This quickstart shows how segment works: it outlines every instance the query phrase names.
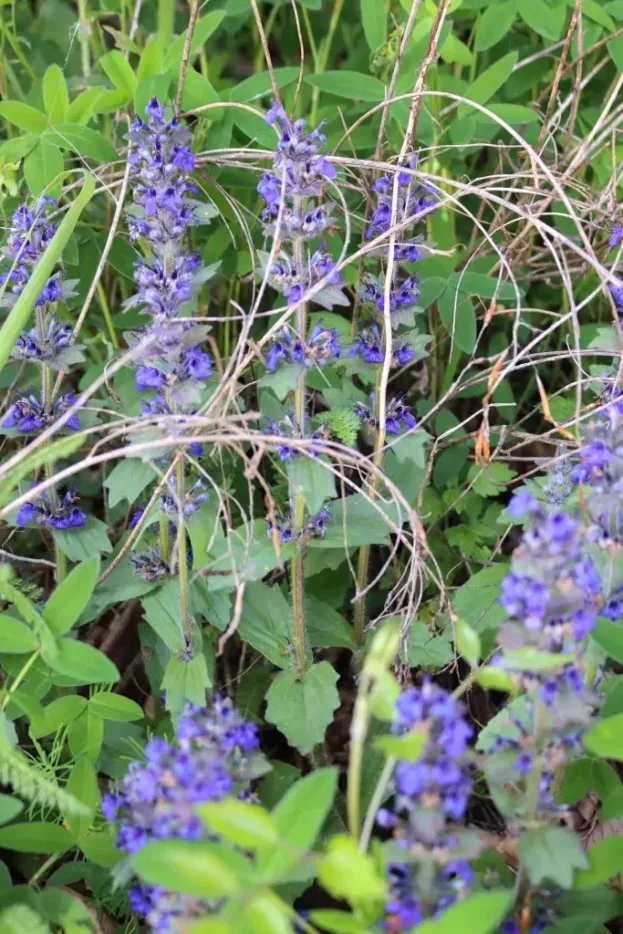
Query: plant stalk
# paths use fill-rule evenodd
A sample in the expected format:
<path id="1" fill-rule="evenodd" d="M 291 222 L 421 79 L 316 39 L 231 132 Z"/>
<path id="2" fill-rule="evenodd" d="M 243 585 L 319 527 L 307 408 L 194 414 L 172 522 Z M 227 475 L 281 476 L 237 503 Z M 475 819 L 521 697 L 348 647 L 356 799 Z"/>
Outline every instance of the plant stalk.
<path id="1" fill-rule="evenodd" d="M 295 538 L 295 553 L 291 563 L 291 591 L 293 615 L 293 636 L 296 666 L 299 679 L 303 677 L 308 668 L 308 657 L 305 614 L 304 574 L 303 559 L 303 546 L 300 534 L 304 524 L 305 514 L 305 493 L 297 488 L 295 496 L 293 514 L 293 526 Z M 305 431 L 306 399 L 306 370 L 304 366 L 296 386 L 294 396 L 295 421 L 303 438 Z M 307 319 L 307 304 L 302 302 L 297 310 L 296 320 L 298 333 L 302 340 L 306 339 Z M 295 267 L 299 272 L 304 268 L 303 239 L 297 238 L 293 245 Z M 303 204 L 299 198 L 294 210 L 302 213 Z"/>
<path id="2" fill-rule="evenodd" d="M 176 467 L 176 482 L 177 494 L 179 498 L 178 509 L 178 569 L 180 593 L 180 602 L 182 626 L 185 639 L 188 646 L 192 645 L 192 621 L 189 609 L 189 592 L 187 559 L 188 553 L 183 507 L 184 503 L 184 462 L 181 457 Z"/>

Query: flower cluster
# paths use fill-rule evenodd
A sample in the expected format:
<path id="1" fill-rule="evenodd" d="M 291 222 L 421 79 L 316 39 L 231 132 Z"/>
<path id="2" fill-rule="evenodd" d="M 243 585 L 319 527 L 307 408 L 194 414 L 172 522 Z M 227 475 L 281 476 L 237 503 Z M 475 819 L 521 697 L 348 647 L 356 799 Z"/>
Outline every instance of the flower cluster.
<path id="1" fill-rule="evenodd" d="M 303 435 L 299 426 L 289 414 L 278 422 L 269 418 L 265 432 L 284 440 L 277 445 L 277 453 L 281 461 L 287 462 L 293 458 L 300 455 L 301 451 L 294 445 L 288 444 L 288 440 L 295 440 L 302 439 Z M 311 434 L 310 439 L 320 442 L 317 445 L 313 444 L 304 451 L 311 456 L 315 457 L 319 456 L 322 441 L 326 440 L 327 432 L 326 427 L 322 426 Z"/>
<path id="2" fill-rule="evenodd" d="M 18 526 L 25 526 L 35 523 L 39 525 L 46 525 L 55 530 L 64 530 L 80 528 L 85 525 L 88 515 L 76 505 L 79 499 L 73 486 L 60 498 L 55 492 L 49 491 L 35 501 L 24 504 L 18 511 L 16 521 Z"/>
<path id="3" fill-rule="evenodd" d="M 50 216 L 57 203 L 53 198 L 45 196 L 39 199 L 32 210 L 24 203 L 14 212 L 6 243 L 0 253 L 0 266 L 4 269 L 0 275 L 0 285 L 4 287 L 1 304 L 11 306 L 17 299 L 28 282 L 35 266 L 45 251 L 57 230 L 57 225 L 53 223 Z M 56 271 L 48 280 L 36 301 L 36 307 L 41 308 L 47 304 L 59 302 L 73 294 L 74 281 L 63 282 L 61 271 Z"/>
<path id="4" fill-rule="evenodd" d="M 380 329 L 376 323 L 372 323 L 369 327 L 364 327 L 359 330 L 354 344 L 350 351 L 351 356 L 360 357 L 365 363 L 376 364 L 382 364 L 385 356 L 383 338 Z M 404 341 L 394 339 L 392 343 L 392 353 L 391 364 L 395 367 L 406 366 L 416 358 L 416 352 L 409 344 Z"/>
<path id="5" fill-rule="evenodd" d="M 564 718 L 564 711 L 576 718 L 584 703 L 572 704 L 572 696 L 583 702 L 585 693 L 583 673 L 585 638 L 594 627 L 601 598 L 601 581 L 593 561 L 586 551 L 586 538 L 582 524 L 568 513 L 558 510 L 547 512 L 529 492 L 523 491 L 514 496 L 507 508 L 512 516 L 525 518 L 526 527 L 521 544 L 515 551 L 511 570 L 502 583 L 501 602 L 509 618 L 500 628 L 499 643 L 509 654 L 500 660 L 520 687 L 538 694 L 548 708 L 556 708 Z M 552 664 L 536 671 L 522 667 L 522 655 L 517 656 L 517 648 L 557 655 Z"/>
<path id="6" fill-rule="evenodd" d="M 299 533 L 299 537 L 303 539 L 316 538 L 324 539 L 326 533 L 326 526 L 327 522 L 333 520 L 329 507 L 324 507 L 306 523 Z M 274 523 L 269 517 L 267 520 L 269 538 L 276 533 L 279 539 L 282 544 L 287 544 L 293 541 L 294 534 L 291 516 L 286 518 L 280 515 L 275 517 Z"/>
<path id="7" fill-rule="evenodd" d="M 213 374 L 213 359 L 203 346 L 209 329 L 192 320 L 196 305 L 198 288 L 210 274 L 202 265 L 199 256 L 187 250 L 185 240 L 190 228 L 202 222 L 202 204 L 194 197 L 199 191 L 190 178 L 196 160 L 190 148 L 191 133 L 153 97 L 145 109 L 145 119 L 137 117 L 132 124 L 128 138 L 133 204 L 127 215 L 131 238 L 142 242 L 145 256 L 136 262 L 134 277 L 137 292 L 124 305 L 151 316 L 150 325 L 127 335 L 129 345 L 134 348 L 135 382 L 138 391 L 152 393 L 142 404 L 143 417 L 172 416 L 178 433 L 184 431 L 187 416 L 193 414 L 201 402 L 206 382 Z M 166 529 L 166 517 L 170 517 L 173 533 L 180 510 L 186 519 L 208 498 L 200 482 L 191 483 L 186 491 L 177 479 L 161 497 L 161 511 Z M 135 571 L 148 580 L 159 580 L 170 572 L 172 557 L 153 544 L 148 550 L 131 556 Z M 189 447 L 190 454 L 200 457 L 204 448 L 194 441 Z M 140 508 L 132 517 L 130 524 L 136 524 L 143 515 Z M 162 460 L 171 459 L 169 451 Z"/>
<path id="8" fill-rule="evenodd" d="M 406 263 L 414 263 L 426 253 L 420 238 L 413 235 L 413 228 L 425 218 L 436 204 L 435 195 L 427 185 L 418 182 L 415 177 L 417 155 L 411 152 L 398 168 L 396 173 L 386 174 L 377 179 L 373 186 L 377 201 L 366 231 L 366 239 L 372 239 L 388 233 L 393 226 L 398 227 L 392 255 L 391 281 L 387 282 L 384 276 L 365 275 L 358 298 L 369 311 L 372 322 L 364 320 L 357 335 L 351 353 L 368 364 L 381 365 L 384 359 L 384 340 L 383 336 L 384 312 L 387 304 L 390 313 L 392 333 L 392 366 L 406 366 L 415 359 L 416 353 L 400 330 L 403 325 L 411 323 L 420 292 L 419 279 L 404 267 Z M 386 242 L 381 248 L 381 262 L 389 256 L 389 247 Z"/>
<path id="9" fill-rule="evenodd" d="M 4 428 L 15 429 L 21 434 L 33 434 L 52 424 L 70 408 L 75 404 L 76 398 L 73 394 L 67 393 L 59 397 L 51 404 L 45 405 L 33 392 L 26 395 L 21 395 L 12 404 L 2 422 Z M 76 431 L 80 430 L 79 414 L 73 413 L 65 425 L 71 430 Z"/>
<path id="10" fill-rule="evenodd" d="M 381 826 L 392 830 L 399 847 L 406 851 L 405 862 L 393 862 L 389 868 L 390 897 L 386 905 L 384 929 L 395 934 L 408 931 L 427 917 L 436 917 L 465 893 L 472 879 L 472 872 L 466 860 L 477 853 L 477 845 L 468 832 L 453 825 L 463 820 L 471 789 L 471 780 L 468 773 L 468 744 L 473 732 L 460 703 L 432 681 L 426 680 L 422 686 L 404 691 L 397 700 L 393 732 L 399 735 L 407 735 L 413 731 L 427 734 L 424 751 L 417 761 L 399 761 L 394 772 L 395 800 L 392 808 L 379 810 L 378 819 Z"/>
<path id="11" fill-rule="evenodd" d="M 250 781 L 266 770 L 260 753 L 257 728 L 240 717 L 228 698 L 216 697 L 211 710 L 188 703 L 177 725 L 173 742 L 160 737 L 153 737 L 144 748 L 144 762 L 133 762 L 118 787 L 101 802 L 105 818 L 118 824 L 117 847 L 131 855 L 151 841 L 175 838 L 194 841 L 208 838 L 210 834 L 195 811 L 197 805 L 232 795 L 248 796 Z M 152 930 L 160 932 L 179 930 L 176 924 L 216 909 L 205 901 L 171 892 L 162 887 L 137 885 L 130 889 L 130 901 L 134 911 L 144 916 Z"/>
<path id="12" fill-rule="evenodd" d="M 332 163 L 317 150 L 326 142 L 320 128 L 307 132 L 304 120 L 291 121 L 280 104 L 274 101 L 266 120 L 279 131 L 279 139 L 272 172 L 264 174 L 257 187 L 266 204 L 262 214 L 266 236 L 278 236 L 282 246 L 279 255 L 266 270 L 268 281 L 286 297 L 289 305 L 299 303 L 311 287 L 321 284 L 313 300 L 329 309 L 334 304 L 348 303 L 341 291 L 342 279 L 333 260 L 324 247 L 310 248 L 307 242 L 323 234 L 329 222 L 331 205 L 326 206 L 321 202 L 326 181 L 336 177 L 336 170 Z M 341 353 L 337 332 L 332 329 L 325 329 L 319 321 L 308 337 L 302 333 L 294 336 L 287 332 L 274 343 L 267 353 L 267 367 L 274 371 L 281 360 L 320 365 L 340 357 Z"/>
<path id="13" fill-rule="evenodd" d="M 405 401 L 403 393 L 391 398 L 386 406 L 386 430 L 388 434 L 399 435 L 403 429 L 407 431 L 414 429 L 417 423 L 409 405 Z M 371 394 L 371 405 L 367 406 L 362 403 L 356 403 L 352 409 L 359 418 L 372 429 L 376 429 L 378 424 L 375 414 L 375 395 Z"/>
<path id="14" fill-rule="evenodd" d="M 198 403 L 203 382 L 211 377 L 213 370 L 212 358 L 201 346 L 207 330 L 190 321 L 196 290 L 203 280 L 200 257 L 185 250 L 184 240 L 189 228 L 199 223 L 200 204 L 192 197 L 198 190 L 189 178 L 194 168 L 194 157 L 189 147 L 192 134 L 173 117 L 168 119 L 165 109 L 155 97 L 146 107 L 146 121 L 137 116 L 131 127 L 129 138 L 130 179 L 133 184 L 133 205 L 128 215 L 131 238 L 142 240 L 149 252 L 149 257 L 137 261 L 134 275 L 137 291 L 125 304 L 126 308 L 135 308 L 152 317 L 151 325 L 128 336 L 130 346 L 136 346 L 136 387 L 139 392 L 155 391 L 163 412 L 166 406 L 173 412 L 189 410 Z M 152 400 L 144 405 L 144 414 L 153 414 Z"/>
<path id="15" fill-rule="evenodd" d="M 289 328 L 285 329 L 278 339 L 273 343 L 266 356 L 266 364 L 271 373 L 275 371 L 281 360 L 291 363 L 303 364 L 307 367 L 320 366 L 337 359 L 341 356 L 341 347 L 339 341 L 339 335 L 336 329 L 323 327 L 322 320 L 318 320 L 311 332 L 306 342 L 293 334 Z"/>

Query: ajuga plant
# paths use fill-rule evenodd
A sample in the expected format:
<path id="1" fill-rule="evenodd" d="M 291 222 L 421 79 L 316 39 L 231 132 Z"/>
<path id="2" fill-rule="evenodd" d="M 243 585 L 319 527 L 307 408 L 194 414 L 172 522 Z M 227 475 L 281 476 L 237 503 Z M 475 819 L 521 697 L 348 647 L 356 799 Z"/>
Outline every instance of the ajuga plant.
<path id="1" fill-rule="evenodd" d="M 539 934 L 616 934 L 620 916 L 623 725 L 623 439 L 620 109 L 623 10 L 619 1 L 511 0 L 224 2 L 34 0 L 0 6 L 3 57 L 0 72 L 0 427 L 0 932 L 127 934 Z"/>

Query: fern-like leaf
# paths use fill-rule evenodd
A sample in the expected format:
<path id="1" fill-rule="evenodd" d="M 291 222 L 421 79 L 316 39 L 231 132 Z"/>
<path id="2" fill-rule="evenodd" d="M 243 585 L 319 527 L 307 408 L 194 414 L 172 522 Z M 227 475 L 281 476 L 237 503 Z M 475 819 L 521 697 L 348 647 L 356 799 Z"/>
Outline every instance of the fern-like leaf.
<path id="1" fill-rule="evenodd" d="M 7 741 L 0 743 L 0 784 L 11 786 L 17 794 L 34 804 L 56 809 L 64 814 L 70 814 L 78 816 L 89 814 L 89 809 L 75 797 L 60 787 L 43 773 L 38 767 L 30 763 L 20 751 L 11 747 Z"/>
<path id="2" fill-rule="evenodd" d="M 345 407 L 338 407 L 330 411 L 322 413 L 319 417 L 320 421 L 328 426 L 332 434 L 342 443 L 348 446 L 354 446 L 356 442 L 357 436 L 361 423 L 360 417 L 353 412 L 352 409 Z"/>

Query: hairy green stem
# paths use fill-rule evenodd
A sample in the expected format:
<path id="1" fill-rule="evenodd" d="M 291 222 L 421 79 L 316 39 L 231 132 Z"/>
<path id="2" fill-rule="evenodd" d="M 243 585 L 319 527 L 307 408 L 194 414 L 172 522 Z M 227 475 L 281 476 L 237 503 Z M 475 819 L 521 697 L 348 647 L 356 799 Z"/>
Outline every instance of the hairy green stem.
<path id="1" fill-rule="evenodd" d="M 184 462 L 181 457 L 176 468 L 176 482 L 177 494 L 179 498 L 178 509 L 178 566 L 180 594 L 180 602 L 182 626 L 184 635 L 187 645 L 192 645 L 192 621 L 189 609 L 189 593 L 187 555 L 187 542 L 184 518 Z"/>
<path id="2" fill-rule="evenodd" d="M 88 78 L 91 73 L 89 32 L 90 33 L 89 23 L 87 15 L 87 0 L 78 0 L 79 28 L 78 37 L 81 50 L 81 64 L 83 77 Z"/>

